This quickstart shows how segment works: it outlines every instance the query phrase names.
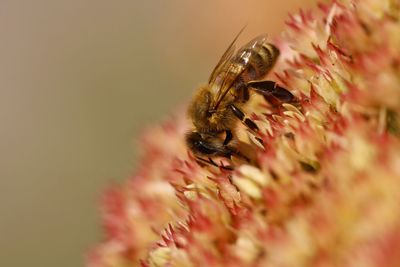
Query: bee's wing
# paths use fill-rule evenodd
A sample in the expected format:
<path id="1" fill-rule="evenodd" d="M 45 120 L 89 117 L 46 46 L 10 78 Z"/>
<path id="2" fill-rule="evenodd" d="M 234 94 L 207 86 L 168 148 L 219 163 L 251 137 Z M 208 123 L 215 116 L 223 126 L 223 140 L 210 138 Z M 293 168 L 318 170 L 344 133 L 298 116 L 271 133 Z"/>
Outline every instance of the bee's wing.
<path id="1" fill-rule="evenodd" d="M 213 110 L 217 109 L 219 105 L 224 98 L 232 87 L 232 85 L 236 80 L 237 77 L 240 76 L 247 67 L 247 65 L 250 61 L 249 60 L 250 54 L 240 56 L 246 63 L 242 66 L 241 70 L 236 70 L 235 74 L 234 69 L 238 67 L 230 60 L 233 56 L 234 49 L 233 49 L 235 41 L 241 32 L 239 33 L 231 44 L 221 60 L 224 59 L 225 54 L 230 53 L 229 57 L 226 57 L 225 62 L 218 68 L 218 72 L 214 70 L 216 77 L 211 85 L 212 87 L 215 83 L 219 88 L 218 93 L 216 97 L 213 102 Z M 257 47 L 266 42 L 267 36 L 268 35 L 260 35 L 252 40 L 242 47 L 253 48 Z M 221 75 L 221 79 L 216 80 L 216 78 Z M 239 49 L 240 54 L 241 49 Z M 234 73 L 234 75 L 231 74 Z"/>
<path id="2" fill-rule="evenodd" d="M 209 78 L 209 84 L 213 84 L 218 76 L 224 68 L 229 62 L 233 55 L 235 50 L 235 44 L 238 38 L 243 31 L 245 27 L 243 27 L 235 37 L 226 50 L 220 59 L 216 66 L 213 70 Z"/>
<path id="3" fill-rule="evenodd" d="M 227 94 L 232 88 L 232 85 L 235 81 L 238 76 L 242 73 L 244 69 L 234 74 L 235 75 L 232 74 L 236 64 L 228 63 L 223 72 L 222 79 L 217 80 L 217 85 L 219 89 L 217 94 L 214 100 L 213 101 L 212 110 L 216 110 L 221 102 Z"/>

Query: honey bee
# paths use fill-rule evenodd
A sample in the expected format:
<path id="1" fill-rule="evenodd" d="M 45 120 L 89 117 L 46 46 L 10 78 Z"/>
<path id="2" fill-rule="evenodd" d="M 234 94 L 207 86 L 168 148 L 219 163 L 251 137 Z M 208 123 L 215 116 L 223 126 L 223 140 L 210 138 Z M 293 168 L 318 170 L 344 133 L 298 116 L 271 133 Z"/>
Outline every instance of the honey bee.
<path id="1" fill-rule="evenodd" d="M 271 81 L 260 80 L 269 73 L 274 66 L 279 56 L 280 52 L 278 48 L 272 44 L 267 42 L 267 38 L 264 34 L 252 40 L 236 51 L 235 44 L 238 37 L 243 30 L 243 28 L 236 36 L 222 56 L 209 78 L 208 83 L 198 89 L 188 108 L 188 116 L 192 121 L 194 129 L 186 135 L 186 144 L 198 161 L 218 166 L 212 159 L 216 157 L 232 158 L 233 156 L 247 161 L 251 160 L 234 145 L 236 127 L 239 121 L 252 131 L 257 133 L 258 127 L 255 122 L 248 118 L 242 110 L 249 99 L 251 93 L 261 94 L 270 104 L 295 102 L 295 96 L 284 88 Z"/>

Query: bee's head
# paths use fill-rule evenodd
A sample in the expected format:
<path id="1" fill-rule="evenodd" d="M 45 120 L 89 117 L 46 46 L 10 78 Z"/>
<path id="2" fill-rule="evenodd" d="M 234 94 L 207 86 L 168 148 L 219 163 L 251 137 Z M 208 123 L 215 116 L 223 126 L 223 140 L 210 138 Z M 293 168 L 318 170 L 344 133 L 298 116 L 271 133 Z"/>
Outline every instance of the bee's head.
<path id="1" fill-rule="evenodd" d="M 227 157 L 229 158 L 231 154 L 228 148 L 224 146 L 223 141 L 217 135 L 207 134 L 201 134 L 195 131 L 189 132 L 186 136 L 186 143 L 189 149 L 197 156 L 204 156 L 208 157 L 217 156 Z"/>

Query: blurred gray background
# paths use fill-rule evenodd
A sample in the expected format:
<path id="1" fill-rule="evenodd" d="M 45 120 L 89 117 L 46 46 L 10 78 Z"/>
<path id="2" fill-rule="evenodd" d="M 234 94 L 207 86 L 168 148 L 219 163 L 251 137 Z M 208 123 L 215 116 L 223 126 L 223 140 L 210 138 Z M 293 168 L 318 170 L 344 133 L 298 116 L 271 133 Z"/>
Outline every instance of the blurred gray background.
<path id="1" fill-rule="evenodd" d="M 242 43 L 261 33 L 278 34 L 282 28 L 288 12 L 309 7 L 316 0 L 220 0 L 193 1 L 177 0 L 161 1 L 51 0 L 0 0 L 0 9 L 0 230 L 0 266 L 83 266 L 86 251 L 101 239 L 98 200 L 101 192 L 108 184 L 126 179 L 134 170 L 136 149 L 135 138 L 143 127 L 160 121 L 178 106 L 188 100 L 196 86 L 207 80 L 208 75 L 235 34 L 246 24 L 246 29 L 241 38 Z"/>

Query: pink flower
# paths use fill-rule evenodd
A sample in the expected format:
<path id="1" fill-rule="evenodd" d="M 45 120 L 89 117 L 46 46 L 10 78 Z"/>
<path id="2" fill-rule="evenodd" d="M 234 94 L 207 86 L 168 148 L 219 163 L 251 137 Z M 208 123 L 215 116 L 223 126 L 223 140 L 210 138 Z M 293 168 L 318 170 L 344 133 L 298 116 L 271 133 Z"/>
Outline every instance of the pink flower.
<path id="1" fill-rule="evenodd" d="M 112 188 L 105 195 L 102 207 L 106 238 L 91 254 L 88 262 L 91 267 L 162 266 L 269 266 L 279 267 L 302 266 L 400 266 L 400 142 L 399 137 L 400 85 L 400 4 L 394 0 L 367 0 L 349 1 L 343 0 L 321 5 L 319 9 L 290 16 L 283 37 L 276 41 L 283 55 L 276 67 L 274 79 L 289 89 L 299 100 L 299 105 L 284 104 L 281 110 L 274 110 L 263 101 L 251 100 L 249 109 L 260 128 L 259 138 L 263 140 L 264 146 L 254 144 L 244 129 L 241 138 L 256 149 L 256 165 L 239 165 L 232 171 L 196 164 L 184 145 L 184 135 L 187 127 L 185 119 L 179 116 L 161 126 L 149 130 L 142 140 L 144 152 L 137 175 L 123 185 Z"/>

